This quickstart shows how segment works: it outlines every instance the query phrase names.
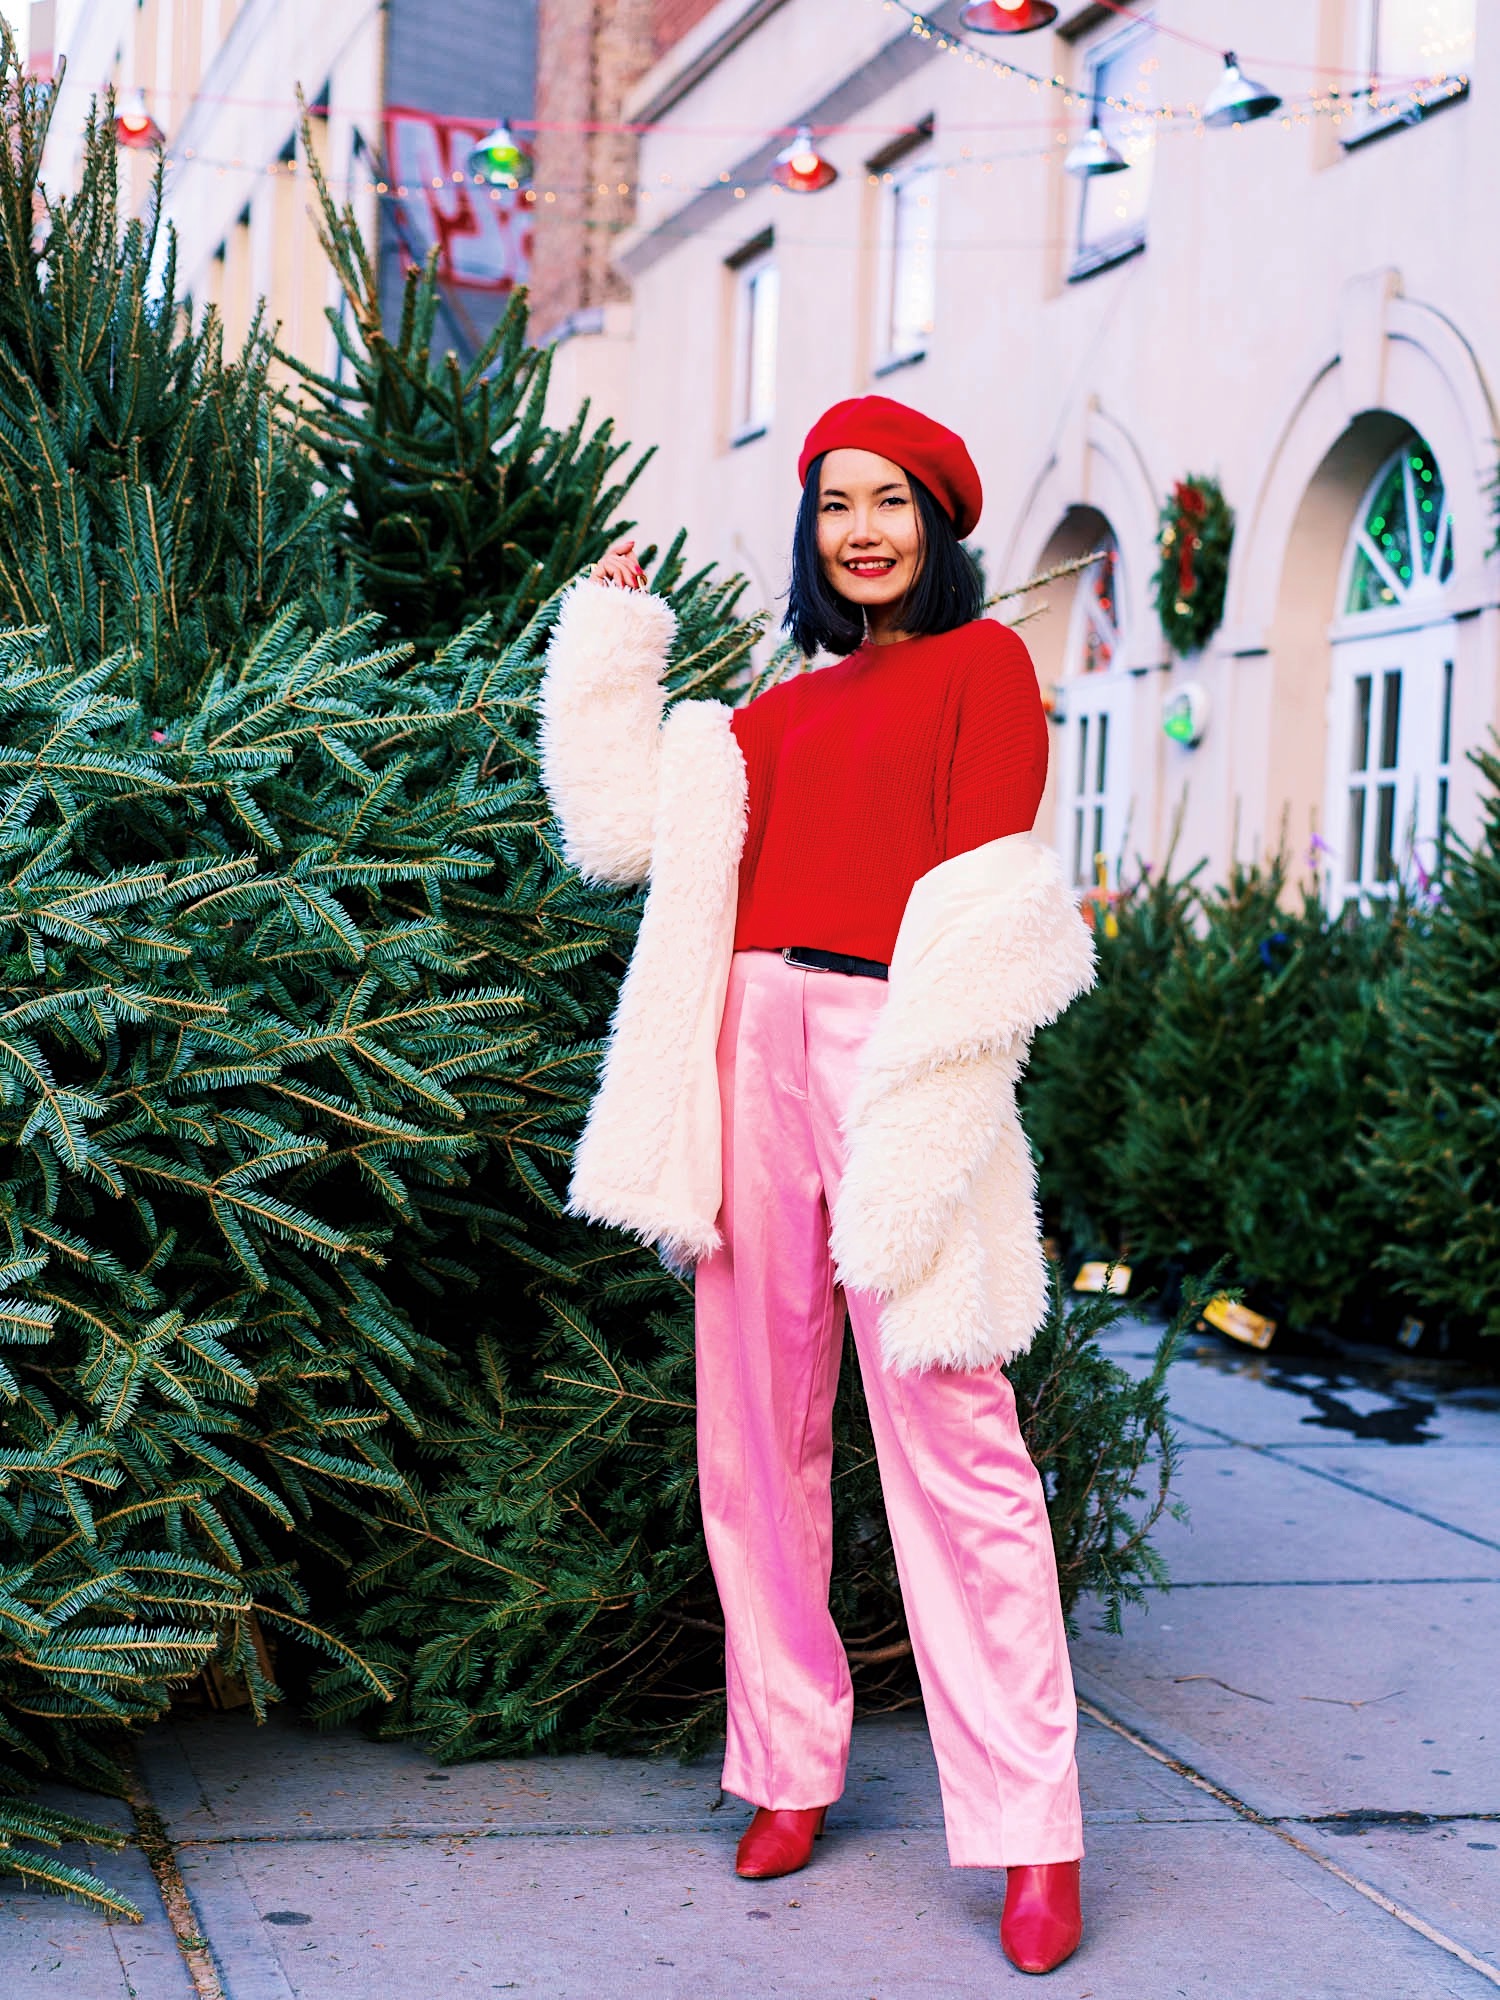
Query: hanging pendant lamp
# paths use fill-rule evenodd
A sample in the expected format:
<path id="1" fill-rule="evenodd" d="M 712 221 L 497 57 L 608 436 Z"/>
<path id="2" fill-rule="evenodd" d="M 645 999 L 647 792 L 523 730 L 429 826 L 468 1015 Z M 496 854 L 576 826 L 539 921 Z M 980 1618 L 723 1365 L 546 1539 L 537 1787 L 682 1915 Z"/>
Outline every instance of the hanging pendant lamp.
<path id="1" fill-rule="evenodd" d="M 808 193 L 820 191 L 833 183 L 838 178 L 837 171 L 829 160 L 819 151 L 809 126 L 803 125 L 790 144 L 777 155 L 770 169 L 769 178 L 776 185 L 791 193 Z"/>
<path id="2" fill-rule="evenodd" d="M 1129 163 L 1106 138 L 1097 120 L 1098 114 L 1086 133 L 1069 151 L 1064 161 L 1064 170 L 1071 175 L 1082 178 L 1090 178 L 1128 170 Z"/>
<path id="3" fill-rule="evenodd" d="M 965 29 L 984 34 L 1022 34 L 1050 26 L 1057 19 L 1058 7 L 1049 0 L 967 0 L 960 13 L 960 25 Z"/>
<path id="4" fill-rule="evenodd" d="M 1283 99 L 1265 86 L 1245 77 L 1240 71 L 1233 51 L 1225 55 L 1225 68 L 1219 82 L 1205 104 L 1202 115 L 1204 124 L 1219 128 L 1250 122 L 1270 116 L 1281 106 Z"/>
<path id="5" fill-rule="evenodd" d="M 149 149 L 163 144 L 165 135 L 149 110 L 143 89 L 137 89 L 127 95 L 117 110 L 114 121 L 114 131 L 117 144 L 122 147 L 134 149 Z"/>
<path id="6" fill-rule="evenodd" d="M 478 141 L 468 155 L 467 170 L 472 179 L 496 188 L 519 189 L 530 180 L 532 172 L 531 161 L 502 118 L 495 128 Z"/>

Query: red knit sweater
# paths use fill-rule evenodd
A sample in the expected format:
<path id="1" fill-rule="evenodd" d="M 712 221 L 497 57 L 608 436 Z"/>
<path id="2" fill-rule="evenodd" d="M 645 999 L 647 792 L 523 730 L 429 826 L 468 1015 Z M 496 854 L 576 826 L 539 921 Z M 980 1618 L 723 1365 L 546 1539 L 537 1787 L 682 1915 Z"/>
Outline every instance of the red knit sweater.
<path id="1" fill-rule="evenodd" d="M 980 620 L 944 634 L 864 647 L 840 662 L 784 681 L 735 713 L 732 727 L 749 769 L 749 821 L 740 874 L 735 949 L 809 947 L 889 962 L 908 895 L 916 879 L 944 860 L 998 837 L 1030 830 L 1040 801 L 1047 767 L 1047 729 L 1034 669 L 1020 636 L 994 621 Z"/>

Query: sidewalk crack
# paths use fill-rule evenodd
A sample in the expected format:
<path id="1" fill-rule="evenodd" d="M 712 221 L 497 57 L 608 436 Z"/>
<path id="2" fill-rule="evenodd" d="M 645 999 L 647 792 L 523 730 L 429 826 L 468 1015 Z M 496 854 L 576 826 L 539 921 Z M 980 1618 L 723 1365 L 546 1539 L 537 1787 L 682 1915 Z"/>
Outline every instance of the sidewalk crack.
<path id="1" fill-rule="evenodd" d="M 1463 1944 L 1294 1834 L 1284 1818 L 1267 1816 L 1190 1765 L 1172 1755 L 1089 1700 L 1078 1697 L 1079 1710 L 1232 1811 L 1236 1816 L 1276 1837 L 1411 1930 L 1419 1934 L 1500 1989 L 1500 1967 L 1478 1956 Z M 1316 1820 L 1292 1819 L 1291 1824 L 1316 1825 Z"/>
<path id="2" fill-rule="evenodd" d="M 189 1891 L 178 1866 L 176 1850 L 162 1818 L 151 1799 L 139 1770 L 133 1765 L 127 1768 L 126 1798 L 134 1818 L 136 1843 L 151 1869 L 167 1917 L 197 1995 L 197 2000 L 228 2000 L 228 1996 Z"/>

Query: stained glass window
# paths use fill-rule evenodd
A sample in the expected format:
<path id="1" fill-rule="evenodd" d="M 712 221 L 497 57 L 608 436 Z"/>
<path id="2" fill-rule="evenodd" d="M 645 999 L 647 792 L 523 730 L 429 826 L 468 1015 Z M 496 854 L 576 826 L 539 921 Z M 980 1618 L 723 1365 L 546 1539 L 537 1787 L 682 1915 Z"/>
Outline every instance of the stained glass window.
<path id="1" fill-rule="evenodd" d="M 1395 606 L 1434 592 L 1451 577 L 1454 559 L 1452 518 L 1437 462 L 1422 440 L 1413 440 L 1392 457 L 1374 483 L 1358 530 L 1344 611 L 1357 614 Z"/>

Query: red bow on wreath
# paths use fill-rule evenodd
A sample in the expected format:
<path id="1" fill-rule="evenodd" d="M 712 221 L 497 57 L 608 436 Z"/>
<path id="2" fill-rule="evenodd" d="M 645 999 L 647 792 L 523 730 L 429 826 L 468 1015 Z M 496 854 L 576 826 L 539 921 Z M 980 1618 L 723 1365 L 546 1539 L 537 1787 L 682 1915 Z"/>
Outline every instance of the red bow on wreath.
<path id="1" fill-rule="evenodd" d="M 1185 600 L 1196 591 L 1194 559 L 1202 540 L 1195 524 L 1203 522 L 1208 510 L 1208 499 L 1202 489 L 1194 484 L 1180 481 L 1175 483 L 1175 500 L 1182 518 L 1178 529 L 1179 549 L 1179 596 Z"/>

